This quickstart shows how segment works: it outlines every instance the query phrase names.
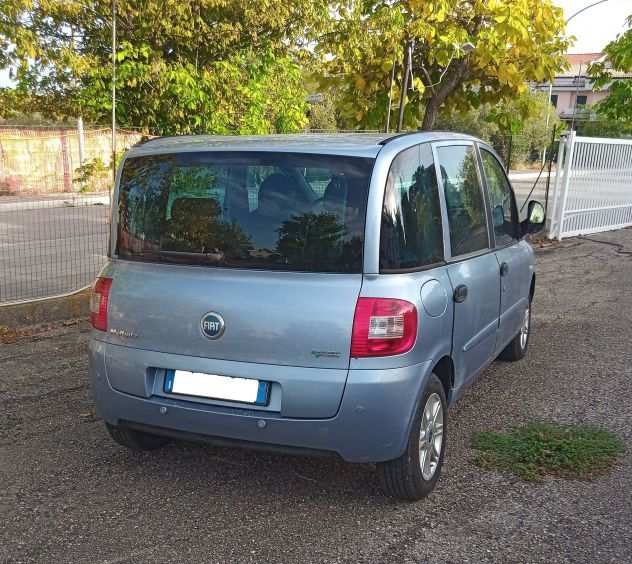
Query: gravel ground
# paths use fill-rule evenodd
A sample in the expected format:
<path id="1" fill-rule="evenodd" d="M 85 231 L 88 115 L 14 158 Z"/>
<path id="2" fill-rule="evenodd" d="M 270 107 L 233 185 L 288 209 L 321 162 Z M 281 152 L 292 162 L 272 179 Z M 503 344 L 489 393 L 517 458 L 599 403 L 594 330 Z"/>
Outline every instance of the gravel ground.
<path id="1" fill-rule="evenodd" d="M 248 562 L 400 562 L 404 563 L 527 562 L 632 562 L 632 277 L 632 229 L 592 237 L 619 246 L 576 239 L 538 251 L 538 284 L 534 313 L 534 331 L 527 359 L 517 364 L 495 363 L 450 412 L 451 426 L 444 472 L 436 491 L 426 500 L 415 504 L 396 502 L 380 494 L 370 465 L 348 465 L 334 459 L 309 459 L 179 443 L 150 454 L 131 453 L 113 443 L 94 414 L 87 377 L 85 348 L 88 335 L 85 325 L 55 329 L 0 346 L 0 512 L 0 562 L 95 563 Z M 480 470 L 471 463 L 470 437 L 475 430 L 504 429 L 529 420 L 597 423 L 619 434 L 626 442 L 627 452 L 614 472 L 591 483 L 550 479 L 540 484 L 523 483 L 513 477 Z"/>

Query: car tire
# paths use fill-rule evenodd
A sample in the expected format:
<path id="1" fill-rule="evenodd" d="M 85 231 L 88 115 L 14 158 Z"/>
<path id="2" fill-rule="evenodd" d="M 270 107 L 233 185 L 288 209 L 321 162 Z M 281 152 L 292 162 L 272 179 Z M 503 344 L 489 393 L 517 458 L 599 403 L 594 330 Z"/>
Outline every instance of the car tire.
<path id="1" fill-rule="evenodd" d="M 106 423 L 106 427 L 113 440 L 122 446 L 126 447 L 133 450 L 138 450 L 145 451 L 158 449 L 170 442 L 169 438 L 116 426 Z"/>
<path id="2" fill-rule="evenodd" d="M 529 303 L 524 315 L 521 327 L 518 333 L 499 355 L 498 358 L 504 361 L 513 362 L 521 360 L 526 354 L 528 348 L 531 326 L 531 303 Z"/>
<path id="3" fill-rule="evenodd" d="M 440 476 L 446 445 L 447 415 L 447 404 L 444 388 L 437 376 L 432 374 L 421 397 L 410 431 L 405 452 L 399 458 L 376 464 L 381 487 L 387 495 L 405 500 L 414 501 L 424 498 L 432 492 Z M 431 424 L 428 414 L 434 413 L 434 418 Z"/>

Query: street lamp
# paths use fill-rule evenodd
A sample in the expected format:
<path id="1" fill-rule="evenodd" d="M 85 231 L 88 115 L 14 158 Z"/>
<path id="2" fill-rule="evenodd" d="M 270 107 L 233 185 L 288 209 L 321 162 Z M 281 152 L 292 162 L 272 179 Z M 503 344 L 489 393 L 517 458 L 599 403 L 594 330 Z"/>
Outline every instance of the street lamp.
<path id="1" fill-rule="evenodd" d="M 604 3 L 609 0 L 599 0 L 588 5 L 587 5 L 575 12 L 565 20 L 565 25 L 568 25 L 569 22 L 578 15 L 589 9 L 593 7 Z M 546 120 L 546 130 L 548 131 L 549 124 L 550 118 L 550 113 L 552 93 L 553 81 L 551 81 L 549 85 L 548 102 Z M 543 163 L 546 158 L 546 147 L 543 153 Z M 575 105 L 573 111 L 573 116 L 575 112 L 577 104 L 576 103 L 577 96 L 576 94 Z"/>

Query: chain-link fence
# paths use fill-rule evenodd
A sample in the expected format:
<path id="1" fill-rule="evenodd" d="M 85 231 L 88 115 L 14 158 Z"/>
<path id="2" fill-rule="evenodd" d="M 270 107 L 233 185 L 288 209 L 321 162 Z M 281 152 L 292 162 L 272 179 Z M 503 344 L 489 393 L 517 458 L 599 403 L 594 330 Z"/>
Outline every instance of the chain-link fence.
<path id="1" fill-rule="evenodd" d="M 0 131 L 0 303 L 31 300 L 75 291 L 90 284 L 106 260 L 110 203 L 111 171 L 111 129 L 86 130 L 82 136 L 76 129 L 2 127 Z M 117 145 L 122 151 L 142 138 L 139 133 L 123 131 L 117 135 Z"/>
<path id="2" fill-rule="evenodd" d="M 111 129 L 86 130 L 82 137 L 76 129 L 18 127 L 0 127 L 0 304 L 54 296 L 78 290 L 90 284 L 106 261 L 110 208 L 111 168 Z M 532 155 L 530 169 L 510 173 L 520 208 L 528 197 L 545 202 L 549 166 L 542 167 L 540 155 Z M 509 159 L 512 149 L 521 144 L 522 139 L 496 139 L 495 147 L 503 160 Z M 117 146 L 121 152 L 142 139 L 140 132 L 121 131 L 117 136 Z M 554 152 L 550 146 L 547 153 L 550 157 Z M 554 165 L 550 183 L 554 182 Z M 525 151 L 512 154 L 520 156 Z"/>

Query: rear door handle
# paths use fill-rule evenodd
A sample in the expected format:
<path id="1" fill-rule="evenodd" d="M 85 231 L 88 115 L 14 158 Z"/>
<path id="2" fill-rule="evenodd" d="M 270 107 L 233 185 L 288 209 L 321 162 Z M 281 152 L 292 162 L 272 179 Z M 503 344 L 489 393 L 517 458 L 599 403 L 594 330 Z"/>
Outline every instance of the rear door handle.
<path id="1" fill-rule="evenodd" d="M 454 290 L 453 298 L 455 303 L 460 303 L 464 302 L 467 297 L 468 293 L 468 289 L 466 285 L 461 284 L 457 286 Z"/>
<path id="2" fill-rule="evenodd" d="M 509 269 L 509 264 L 506 262 L 502 262 L 500 266 L 500 274 L 501 276 L 505 276 L 508 273 Z"/>

